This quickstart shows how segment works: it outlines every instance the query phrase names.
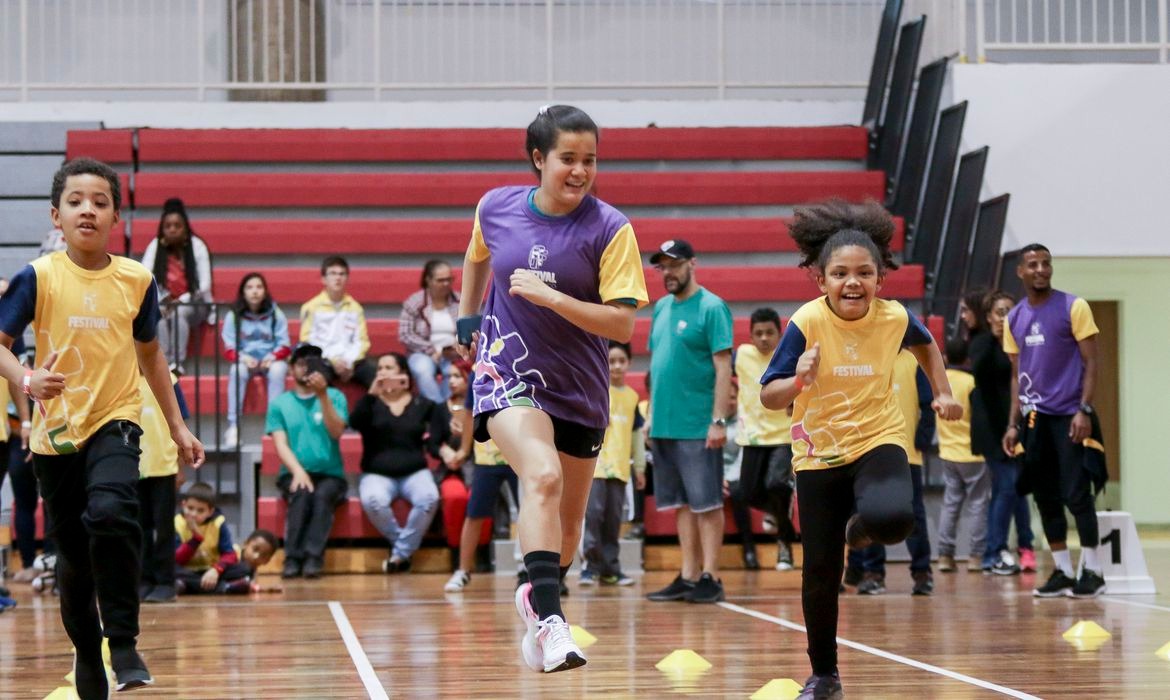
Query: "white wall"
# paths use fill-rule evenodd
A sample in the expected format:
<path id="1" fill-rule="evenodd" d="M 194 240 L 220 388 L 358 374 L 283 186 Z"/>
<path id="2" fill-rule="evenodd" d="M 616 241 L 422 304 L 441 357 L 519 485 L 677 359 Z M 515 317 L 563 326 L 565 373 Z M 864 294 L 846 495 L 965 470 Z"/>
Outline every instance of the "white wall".
<path id="1" fill-rule="evenodd" d="M 1170 66 L 1144 65 L 960 65 L 952 67 L 953 101 L 970 100 L 963 138 L 963 151 L 989 144 L 990 154 L 984 185 L 985 196 L 1011 192 L 1004 251 L 1038 240 L 1051 248 L 1056 256 L 1170 256 L 1170 221 L 1166 206 L 1170 198 Z"/>

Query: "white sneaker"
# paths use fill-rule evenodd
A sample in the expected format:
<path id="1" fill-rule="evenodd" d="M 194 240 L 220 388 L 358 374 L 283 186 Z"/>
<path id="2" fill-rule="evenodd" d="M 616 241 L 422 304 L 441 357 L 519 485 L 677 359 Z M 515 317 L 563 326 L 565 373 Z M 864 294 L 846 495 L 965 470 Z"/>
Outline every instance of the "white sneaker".
<path id="1" fill-rule="evenodd" d="M 455 593 L 462 592 L 464 588 L 468 585 L 470 578 L 469 574 L 462 570 L 456 570 L 452 575 L 444 587 L 444 591 L 450 593 Z"/>
<path id="2" fill-rule="evenodd" d="M 570 627 L 559 615 L 552 615 L 536 623 L 536 641 L 540 647 L 543 660 L 543 672 L 549 673 L 572 669 L 586 664 L 586 659 L 581 650 L 572 639 Z"/>
<path id="3" fill-rule="evenodd" d="M 530 669 L 537 671 L 544 671 L 545 667 L 543 654 L 536 638 L 538 619 L 530 599 L 532 587 L 531 583 L 525 582 L 516 589 L 515 598 L 516 607 L 519 615 L 526 625 L 526 630 L 522 642 L 522 656 L 525 663 Z"/>
<path id="4" fill-rule="evenodd" d="M 238 444 L 238 428 L 234 425 L 229 425 L 226 428 L 222 436 L 221 444 L 224 448 L 231 449 L 235 448 Z"/>

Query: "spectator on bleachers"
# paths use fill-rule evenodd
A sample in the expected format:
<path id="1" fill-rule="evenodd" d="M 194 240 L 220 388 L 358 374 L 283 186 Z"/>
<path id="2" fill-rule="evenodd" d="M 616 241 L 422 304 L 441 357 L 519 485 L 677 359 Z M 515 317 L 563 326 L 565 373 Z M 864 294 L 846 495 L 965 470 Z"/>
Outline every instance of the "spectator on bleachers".
<path id="1" fill-rule="evenodd" d="M 370 345 L 364 310 L 360 303 L 346 292 L 350 275 L 348 262 L 340 256 L 330 256 L 323 261 L 320 268 L 323 290 L 301 306 L 300 314 L 301 322 L 299 341 L 321 347 L 324 358 L 329 361 L 338 380 L 344 382 L 353 379 L 368 388 L 373 382 L 376 367 L 366 358 Z"/>
<path id="2" fill-rule="evenodd" d="M 460 358 L 449 366 L 446 379 L 451 391 L 445 403 L 448 410 L 450 433 L 446 444 L 456 451 L 451 464 L 441 464 L 436 473 L 440 496 L 440 509 L 443 519 L 443 526 L 451 556 L 452 568 L 458 570 L 461 534 L 469 499 L 469 488 L 476 468 L 468 458 L 472 451 L 470 438 L 465 446 L 463 439 L 469 414 L 466 407 L 469 386 L 468 375 L 470 365 Z M 484 546 L 490 540 L 490 529 L 483 528 L 484 539 L 479 543 Z M 472 550 L 477 551 L 473 545 Z"/>
<path id="3" fill-rule="evenodd" d="M 334 518 L 334 509 L 344 500 L 347 488 L 339 442 L 348 418 L 346 399 L 342 393 L 329 385 L 333 375 L 331 366 L 323 357 L 321 348 L 308 344 L 300 344 L 293 351 L 290 362 L 296 386 L 269 403 L 265 432 L 271 435 L 282 466 L 276 483 L 288 504 L 285 529 L 285 559 L 281 576 L 285 578 L 317 578 L 323 573 L 325 548 Z"/>
<path id="4" fill-rule="evenodd" d="M 192 229 L 183 201 L 177 197 L 165 201 L 156 238 L 149 243 L 143 255 L 142 264 L 153 273 L 160 290 L 160 308 L 162 312 L 158 333 L 161 347 L 173 371 L 182 375 L 188 348 L 191 329 L 209 318 L 212 311 L 211 260 L 206 244 Z"/>
<path id="5" fill-rule="evenodd" d="M 1004 320 L 1014 305 L 1014 299 L 1006 292 L 996 291 L 986 294 L 980 290 L 966 295 L 964 305 L 975 312 L 964 316 L 970 335 L 968 352 L 976 387 L 971 397 L 972 451 L 986 460 L 991 476 L 991 498 L 988 516 L 987 543 L 982 566 L 999 575 L 1014 575 L 1022 570 L 1031 572 L 1036 570 L 1030 503 L 1027 496 L 1018 494 L 1016 487 L 1021 467 L 1017 460 L 1004 454 L 1001 443 L 1002 436 L 1007 429 L 1011 405 L 1012 363 L 1002 346 Z M 1008 539 L 1013 517 L 1016 525 L 1018 560 L 1012 556 L 1008 547 Z"/>
<path id="6" fill-rule="evenodd" d="M 241 280 L 235 303 L 225 317 L 222 330 L 222 340 L 226 359 L 232 363 L 229 371 L 227 427 L 223 438 L 224 446 L 234 448 L 238 442 L 238 424 L 239 406 L 245 395 L 251 376 L 260 375 L 266 376 L 268 402 L 274 401 L 284 390 L 288 366 L 287 359 L 291 353 L 287 318 L 269 294 L 266 281 L 262 274 L 252 271 Z"/>
<path id="7" fill-rule="evenodd" d="M 494 441 L 477 442 L 472 439 L 474 430 L 472 414 L 474 398 L 469 388 L 464 399 L 464 410 L 453 415 L 452 424 L 457 420 L 462 422 L 459 454 L 471 454 L 474 467 L 466 477 L 469 483 L 468 499 L 462 524 L 454 571 L 444 588 L 447 593 L 461 593 L 470 582 L 472 572 L 476 567 L 477 544 L 482 547 L 490 542 L 493 512 L 505 484 L 515 498 L 519 493 L 517 476 L 504 459 Z M 472 376 L 467 376 L 468 387 L 474 382 Z M 526 572 L 521 567 L 522 583 Z"/>
<path id="8" fill-rule="evenodd" d="M 359 491 L 363 509 L 371 522 L 390 542 L 390 555 L 383 563 L 383 571 L 390 574 L 409 571 L 412 556 L 419 546 L 434 517 L 440 494 L 426 459 L 428 453 L 449 465 L 454 462 L 456 451 L 446 444 L 450 432 L 449 415 L 444 404 L 437 404 L 413 392 L 414 386 L 405 357 L 398 353 L 385 353 L 378 358 L 377 373 L 366 395 L 359 399 L 350 418 L 350 425 L 361 434 L 363 450 Z M 404 527 L 399 526 L 391 506 L 396 498 L 403 498 L 412 505 Z"/>
<path id="9" fill-rule="evenodd" d="M 426 262 L 421 275 L 420 288 L 404 301 L 400 318 L 399 339 L 407 350 L 409 368 L 420 394 L 436 403 L 445 401 L 450 392 L 446 379 L 448 369 L 457 356 L 455 349 L 459 296 L 453 289 L 453 271 L 445 261 L 432 259 Z M 441 381 L 436 381 L 436 375 L 444 377 Z"/>

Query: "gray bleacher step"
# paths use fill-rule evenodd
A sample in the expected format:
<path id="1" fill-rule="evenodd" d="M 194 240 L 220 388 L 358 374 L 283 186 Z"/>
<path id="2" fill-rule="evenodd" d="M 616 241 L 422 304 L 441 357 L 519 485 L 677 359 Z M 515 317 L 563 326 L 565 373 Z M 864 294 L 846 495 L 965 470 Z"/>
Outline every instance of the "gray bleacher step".
<path id="1" fill-rule="evenodd" d="M 8 155 L 0 154 L 0 197 L 26 197 L 47 200 L 50 191 L 53 176 L 62 163 L 62 156 L 58 154 L 46 155 Z"/>
<path id="2" fill-rule="evenodd" d="M 46 233 L 52 229 L 50 214 L 49 194 L 51 187 L 51 181 L 47 180 L 40 184 L 40 189 L 37 196 L 20 199 L 0 200 L 0 222 L 3 222 L 3 241 L 6 245 L 25 244 L 39 247 Z"/>
<path id="3" fill-rule="evenodd" d="M 518 541 L 514 539 L 494 539 L 492 543 L 496 575 L 507 576 L 515 576 L 520 562 L 517 558 L 518 548 Z M 630 574 L 639 574 L 644 572 L 643 563 L 643 541 L 619 540 L 620 546 L 619 562 L 623 573 Z M 582 557 L 576 556 L 570 569 L 571 574 L 580 575 Z"/>
<path id="4" fill-rule="evenodd" d="M 39 153 L 65 153 L 67 132 L 71 130 L 94 130 L 102 128 L 100 122 L 74 122 L 70 121 L 50 122 L 41 121 L 33 122 L 0 122 L 0 152 Z"/>

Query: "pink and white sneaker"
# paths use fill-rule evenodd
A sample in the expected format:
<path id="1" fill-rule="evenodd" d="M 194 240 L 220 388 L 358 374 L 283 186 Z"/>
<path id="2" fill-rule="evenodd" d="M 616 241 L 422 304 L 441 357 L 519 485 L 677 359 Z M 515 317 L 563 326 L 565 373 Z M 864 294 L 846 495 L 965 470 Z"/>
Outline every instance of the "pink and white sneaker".
<path id="1" fill-rule="evenodd" d="M 1027 572 L 1036 572 L 1036 557 L 1033 549 L 1027 548 L 1021 548 L 1018 550 L 1019 558 L 1019 564 L 1022 571 Z"/>
<path id="2" fill-rule="evenodd" d="M 515 600 L 516 607 L 519 615 L 526 625 L 526 630 L 522 642 L 522 656 L 525 663 L 531 670 L 543 672 L 545 670 L 544 657 L 536 638 L 539 621 L 531 602 L 532 585 L 526 581 L 516 589 Z"/>
<path id="3" fill-rule="evenodd" d="M 558 615 L 552 615 L 537 623 L 536 641 L 540 647 L 543 660 L 543 672 L 549 673 L 573 669 L 586 664 L 586 658 L 577 644 L 573 641 L 570 628 L 567 622 Z"/>

